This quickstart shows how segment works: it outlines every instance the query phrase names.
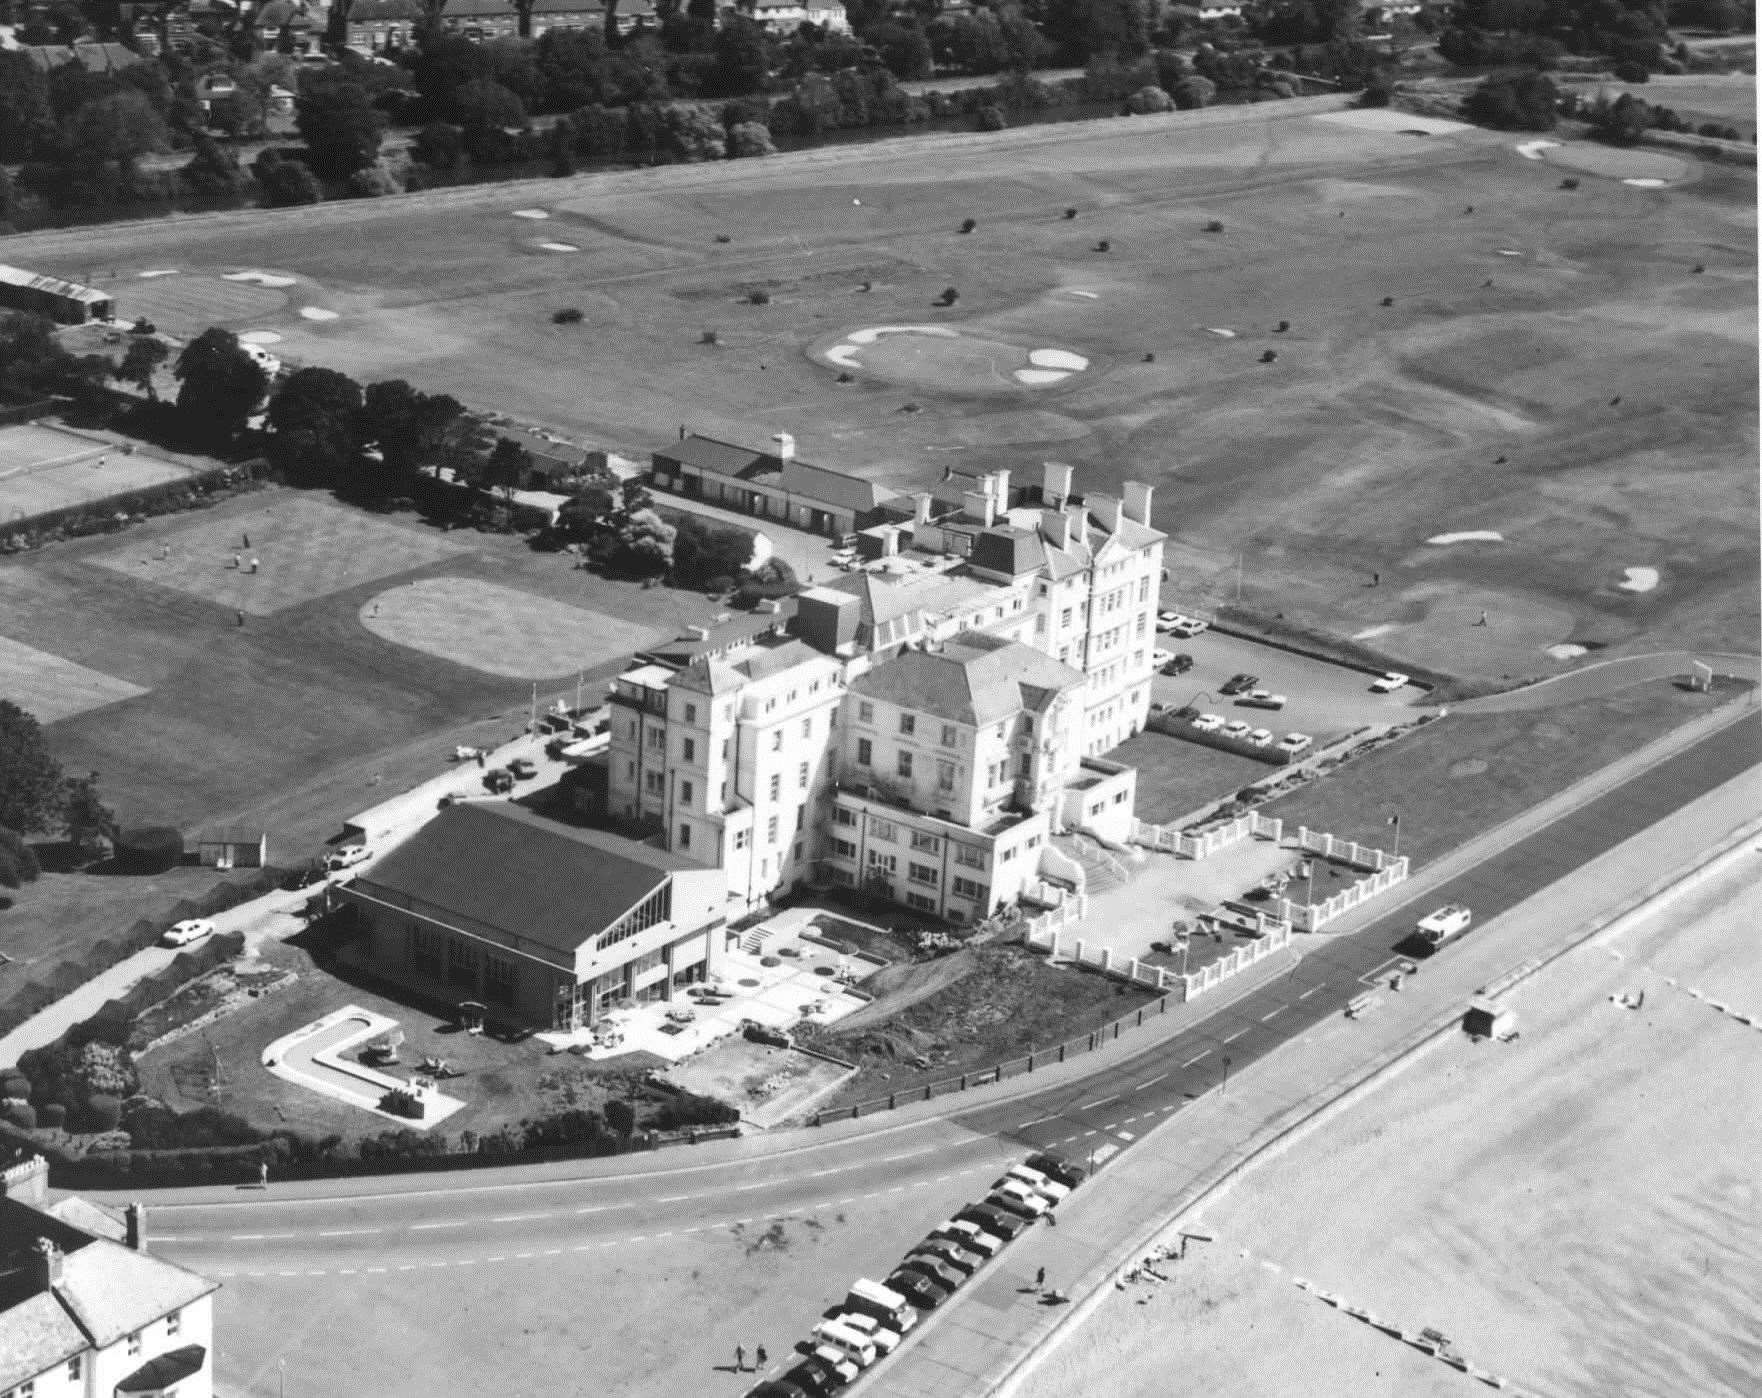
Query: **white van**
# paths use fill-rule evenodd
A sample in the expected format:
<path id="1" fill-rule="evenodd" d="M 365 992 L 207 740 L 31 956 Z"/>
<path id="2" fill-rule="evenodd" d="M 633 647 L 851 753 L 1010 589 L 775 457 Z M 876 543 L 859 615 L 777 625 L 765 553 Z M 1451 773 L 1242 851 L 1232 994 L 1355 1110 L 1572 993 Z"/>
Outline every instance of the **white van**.
<path id="1" fill-rule="evenodd" d="M 903 1334 L 917 1324 L 919 1317 L 917 1309 L 900 1293 L 866 1278 L 861 1278 L 852 1284 L 844 1303 L 847 1309 L 873 1316 L 882 1324 Z"/>
<path id="2" fill-rule="evenodd" d="M 868 1314 L 855 1311 L 845 1311 L 834 1317 L 834 1323 L 848 1327 L 865 1336 L 875 1347 L 880 1358 L 888 1356 L 897 1348 L 903 1338 L 901 1332 L 885 1326 Z"/>
<path id="3" fill-rule="evenodd" d="M 811 1355 L 829 1369 L 836 1376 L 840 1386 L 852 1384 L 861 1372 L 857 1364 L 844 1355 L 842 1351 L 834 1349 L 825 1344 L 820 1344 L 812 1350 Z"/>
<path id="4" fill-rule="evenodd" d="M 1030 1219 L 1036 1219 L 1050 1211 L 1051 1205 L 1047 1199 L 1017 1179 L 1006 1176 L 997 1182 L 986 1202 Z"/>
<path id="5" fill-rule="evenodd" d="M 865 1369 L 873 1365 L 878 1357 L 877 1347 L 868 1336 L 837 1321 L 821 1321 L 814 1328 L 812 1334 L 816 1345 L 832 1349 L 857 1366 Z"/>

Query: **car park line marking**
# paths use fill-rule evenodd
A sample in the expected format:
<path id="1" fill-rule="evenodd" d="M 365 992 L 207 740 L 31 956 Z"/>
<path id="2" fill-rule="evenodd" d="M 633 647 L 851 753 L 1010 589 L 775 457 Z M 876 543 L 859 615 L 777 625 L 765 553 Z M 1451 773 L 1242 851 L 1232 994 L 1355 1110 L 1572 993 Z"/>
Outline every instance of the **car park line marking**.
<path id="1" fill-rule="evenodd" d="M 883 1163 L 890 1163 L 931 1153 L 933 1148 L 928 1147 L 917 1150 L 883 1157 Z"/>
<path id="2" fill-rule="evenodd" d="M 1322 982 L 1310 987 L 1298 995 L 1299 1000 L 1305 999 L 1325 988 L 1327 982 Z"/>
<path id="3" fill-rule="evenodd" d="M 1167 1071 L 1153 1078 L 1139 1084 L 1132 1090 L 1143 1090 L 1162 1080 L 1168 1076 Z"/>
<path id="4" fill-rule="evenodd" d="M 560 1256 L 563 1250 L 558 1248 L 544 1250 L 541 1256 Z"/>
<path id="5" fill-rule="evenodd" d="M 401 1272 L 417 1270 L 418 1264 L 402 1264 L 398 1266 L 397 1270 Z"/>
<path id="6" fill-rule="evenodd" d="M 1285 1009 L 1289 1007 L 1288 1004 L 1282 1004 L 1260 1017 L 1262 1023 L 1269 1021 Z"/>
<path id="7" fill-rule="evenodd" d="M 455 1264 L 459 1266 L 475 1265 L 478 1259 L 458 1259 Z"/>
<path id="8" fill-rule="evenodd" d="M 1016 1129 L 1020 1130 L 1055 1119 L 1057 1114 L 1052 1114 L 1020 1123 Z"/>
<path id="9" fill-rule="evenodd" d="M 553 1216 L 548 1213 L 538 1213 L 534 1214 L 517 1214 L 492 1217 L 491 1223 L 508 1223 L 512 1222 L 545 1219 Z"/>
<path id="10" fill-rule="evenodd" d="M 837 1201 L 838 1205 L 846 1205 L 857 1201 L 856 1200 L 857 1196 L 850 1196 Z"/>
<path id="11" fill-rule="evenodd" d="M 735 1192 L 742 1192 L 765 1188 L 773 1182 L 767 1181 L 760 1181 L 741 1185 L 735 1187 Z"/>
<path id="12" fill-rule="evenodd" d="M 1226 1045 L 1241 1037 L 1248 1031 L 1247 1027 L 1238 1030 L 1234 1033 L 1224 1038 L 1222 1041 Z"/>
<path id="13" fill-rule="evenodd" d="M 1117 1100 L 1119 1094 L 1115 1094 L 1080 1107 L 1078 1110 L 1083 1111 L 1090 1110 Z"/>
<path id="14" fill-rule="evenodd" d="M 522 1252 L 515 1255 L 518 1260 L 529 1260 L 534 1257 L 534 1253 L 530 1252 Z"/>
<path id="15" fill-rule="evenodd" d="M 606 1205 L 602 1206 L 585 1206 L 576 1208 L 573 1212 L 577 1215 L 590 1214 L 606 1210 L 615 1207 L 625 1207 L 621 1206 Z M 679 1196 L 683 1198 L 690 1198 L 696 1196 Z M 672 1202 L 664 1200 L 662 1202 Z"/>
<path id="16" fill-rule="evenodd" d="M 319 1232 L 318 1237 L 331 1237 L 369 1235 L 379 1234 L 385 1230 L 379 1228 L 363 1228 L 359 1229 L 348 1229 L 326 1230 Z"/>
<path id="17" fill-rule="evenodd" d="M 265 1234 L 244 1234 L 232 1235 L 230 1240 L 235 1241 L 287 1240 L 295 1238 L 296 1234 L 292 1232 L 287 1233 Z"/>
<path id="18" fill-rule="evenodd" d="M 665 1203 L 678 1202 L 690 1200 L 699 1196 L 688 1194 L 687 1195 L 669 1196 L 664 1196 L 657 1199 L 656 1202 Z M 585 1209 L 578 1209 L 574 1212 L 579 1213 L 592 1211 Z"/>
<path id="19" fill-rule="evenodd" d="M 1193 1057 L 1182 1064 L 1182 1068 L 1188 1068 L 1210 1055 L 1211 1049 L 1206 1049 Z"/>
<path id="20" fill-rule="evenodd" d="M 506 1255 L 493 1255 L 484 1260 L 490 1263 L 503 1262 L 507 1260 Z"/>
<path id="21" fill-rule="evenodd" d="M 466 1226 L 466 1221 L 447 1221 L 410 1225 L 411 1231 L 428 1231 L 453 1228 L 460 1228 Z"/>

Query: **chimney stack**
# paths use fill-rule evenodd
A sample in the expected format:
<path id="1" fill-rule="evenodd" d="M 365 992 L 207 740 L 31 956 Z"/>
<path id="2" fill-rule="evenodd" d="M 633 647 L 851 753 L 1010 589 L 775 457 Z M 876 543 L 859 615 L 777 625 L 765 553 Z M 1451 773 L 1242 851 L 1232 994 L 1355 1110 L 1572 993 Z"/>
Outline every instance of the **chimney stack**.
<path id="1" fill-rule="evenodd" d="M 1009 468 L 998 468 L 994 473 L 996 507 L 999 514 L 1009 509 L 1010 497 L 1011 473 Z"/>
<path id="2" fill-rule="evenodd" d="M 139 1202 L 133 1202 L 126 1206 L 125 1214 L 126 1226 L 125 1241 L 128 1248 L 138 1252 L 146 1252 L 148 1239 L 147 1226 L 147 1211 L 145 1205 Z"/>
<path id="3" fill-rule="evenodd" d="M 987 529 L 995 523 L 996 505 L 995 499 L 988 485 L 990 478 L 986 478 L 988 488 L 981 492 L 968 491 L 963 493 L 963 514 Z"/>
<path id="4" fill-rule="evenodd" d="M 792 434 L 785 432 L 781 432 L 773 435 L 771 440 L 777 444 L 776 456 L 779 460 L 787 462 L 794 459 L 795 451 L 795 440 Z"/>
<path id="5" fill-rule="evenodd" d="M 1133 481 L 1123 482 L 1122 488 L 1126 517 L 1146 527 L 1151 527 L 1151 512 L 1153 489 L 1151 485 Z"/>
<path id="6" fill-rule="evenodd" d="M 1062 511 L 1054 511 L 1048 510 L 1041 513 L 1041 529 L 1051 546 L 1067 552 L 1071 549 L 1071 517 Z"/>
<path id="7" fill-rule="evenodd" d="M 47 1290 L 60 1285 L 63 1277 L 63 1254 L 56 1244 L 48 1238 L 38 1237 L 32 1245 L 32 1280 L 37 1290 Z"/>
<path id="8" fill-rule="evenodd" d="M 932 496 L 927 492 L 923 492 L 914 497 L 914 523 L 919 525 L 929 523 L 933 501 Z"/>
<path id="9" fill-rule="evenodd" d="M 1110 533 L 1118 532 L 1124 509 L 1122 501 L 1117 497 L 1101 495 L 1090 495 L 1085 500 L 1100 526 Z"/>
<path id="10" fill-rule="evenodd" d="M 1073 468 L 1067 464 L 1055 462 L 1043 462 L 1042 502 L 1051 508 L 1061 508 L 1071 493 Z"/>

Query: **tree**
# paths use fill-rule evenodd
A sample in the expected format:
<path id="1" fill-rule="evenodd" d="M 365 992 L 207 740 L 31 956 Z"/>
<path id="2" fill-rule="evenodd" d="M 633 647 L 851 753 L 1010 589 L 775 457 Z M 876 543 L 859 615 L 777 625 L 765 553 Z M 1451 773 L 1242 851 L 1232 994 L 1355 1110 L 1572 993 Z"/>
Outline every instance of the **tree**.
<path id="1" fill-rule="evenodd" d="M 135 163 L 141 155 L 164 148 L 169 137 L 164 122 L 147 97 L 138 91 L 127 90 L 100 97 L 81 105 L 68 125 L 66 139 L 72 163 L 87 169 L 114 164 L 125 178 L 133 175 Z"/>
<path id="2" fill-rule="evenodd" d="M 875 48 L 885 66 L 902 81 L 930 77 L 934 70 L 933 48 L 923 29 L 915 23 L 886 20 L 871 25 L 863 31 L 863 39 Z"/>
<path id="3" fill-rule="evenodd" d="M 314 172 L 323 178 L 342 179 L 375 163 L 387 123 L 386 115 L 374 106 L 365 88 L 345 78 L 315 79 L 315 75 L 304 78 L 300 95 L 296 101 L 296 124 L 308 150 L 308 160 Z"/>
<path id="4" fill-rule="evenodd" d="M 61 821 L 66 795 L 62 769 L 49 751 L 36 718 L 12 702 L 0 698 L 0 827 L 23 834 L 47 832 Z"/>
<path id="5" fill-rule="evenodd" d="M 714 50 L 715 62 L 709 76 L 708 92 L 714 96 L 734 97 L 766 91 L 775 61 L 774 45 L 763 26 L 746 16 L 735 16 L 724 23 L 717 32 Z"/>
<path id="6" fill-rule="evenodd" d="M 183 348 L 172 371 L 180 382 L 177 408 L 194 436 L 216 445 L 228 445 L 243 429 L 268 388 L 269 376 L 263 367 L 243 349 L 233 332 L 217 327 L 206 330 Z"/>
<path id="7" fill-rule="evenodd" d="M 1472 122 L 1498 129 L 1543 131 L 1552 130 L 1557 121 L 1556 90 L 1552 81 L 1539 71 L 1494 74 L 1482 82 L 1463 103 L 1463 113 Z"/>
<path id="8" fill-rule="evenodd" d="M 94 356 L 85 361 L 69 353 L 58 338 L 56 326 L 44 317 L 26 313 L 0 313 L 0 397 L 24 401 L 57 393 L 82 394 L 94 377 L 103 377 L 108 371 L 108 364 Z"/>
<path id="9" fill-rule="evenodd" d="M 742 574 L 752 554 L 753 537 L 740 529 L 715 525 L 690 514 L 681 517 L 676 529 L 672 558 L 672 579 L 681 586 L 704 587 L 712 583 L 731 582 Z"/>
<path id="10" fill-rule="evenodd" d="M 358 433 L 363 405 L 362 388 L 346 375 L 328 368 L 310 367 L 297 370 L 284 381 L 271 400 L 266 417 L 272 433 L 270 459 L 293 481 L 314 484 L 337 484 L 345 481 L 347 469 L 358 448 Z"/>
<path id="11" fill-rule="evenodd" d="M 436 456 L 450 427 L 463 420 L 464 406 L 448 395 L 428 395 L 417 390 L 404 380 L 393 380 L 370 384 L 364 392 L 360 417 L 360 438 L 378 447 L 388 476 L 393 478 L 416 474 Z"/>
<path id="12" fill-rule="evenodd" d="M 263 150 L 253 164 L 253 174 L 262 193 L 265 206 L 273 208 L 316 204 L 323 200 L 322 188 L 312 172 L 303 162 L 283 159 L 273 147 Z"/>
<path id="13" fill-rule="evenodd" d="M 35 881 L 41 874 L 40 864 L 34 852 L 18 832 L 5 827 L 0 827 L 0 887 L 17 888 L 23 883 Z"/>
<path id="14" fill-rule="evenodd" d="M 48 81 L 24 52 L 0 51 L 0 162 L 20 163 L 46 154 L 56 135 L 56 115 L 50 103 Z"/>
<path id="15" fill-rule="evenodd" d="M 102 851 L 98 840 L 115 840 L 119 833 L 119 827 L 112 810 L 102 802 L 98 789 L 98 774 L 94 772 L 83 777 L 67 779 L 65 785 L 64 821 L 68 840 L 82 856 Z"/>
<path id="16" fill-rule="evenodd" d="M 113 372 L 115 379 L 134 385 L 154 402 L 159 401 L 154 381 L 156 372 L 169 356 L 169 348 L 163 341 L 148 335 L 132 336 L 122 359 Z"/>
<path id="17" fill-rule="evenodd" d="M 1206 107 L 1214 100 L 1217 92 L 1216 84 L 1204 77 L 1195 74 L 1178 81 L 1169 92 L 1178 109 L 1193 110 Z"/>
<path id="18" fill-rule="evenodd" d="M 179 182 L 193 194 L 210 196 L 237 194 L 247 181 L 234 153 L 222 149 L 216 141 L 204 131 L 198 131 L 193 138 L 194 152 L 192 158 L 178 172 Z"/>
<path id="19" fill-rule="evenodd" d="M 546 111 L 568 111 L 606 101 L 608 87 L 607 65 L 608 54 L 604 38 L 598 31 L 552 29 L 546 31 L 533 45 L 533 57 L 541 82 L 540 109 Z"/>
<path id="20" fill-rule="evenodd" d="M 414 159 L 433 170 L 448 171 L 456 169 L 464 158 L 463 132 L 460 127 L 444 122 L 430 122 L 422 127 L 413 143 L 411 152 Z"/>
<path id="21" fill-rule="evenodd" d="M 739 122 L 729 128 L 727 150 L 728 158 L 746 158 L 766 156 L 776 153 L 769 128 L 757 121 Z"/>
<path id="22" fill-rule="evenodd" d="M 474 483 L 487 490 L 500 490 L 505 502 L 511 502 L 514 494 L 532 463 L 531 453 L 514 439 L 503 437 L 497 440 L 494 447 L 478 469 Z"/>
<path id="23" fill-rule="evenodd" d="M 617 565 L 636 576 L 654 576 L 666 572 L 671 563 L 677 531 L 651 509 L 641 509 L 630 515 L 619 532 Z"/>
<path id="24" fill-rule="evenodd" d="M 1592 132 L 1598 139 L 1615 144 L 1630 145 L 1638 144 L 1648 130 L 1655 124 L 1652 110 L 1647 103 L 1624 92 L 1613 103 L 1601 98 L 1593 108 L 1590 117 Z"/>

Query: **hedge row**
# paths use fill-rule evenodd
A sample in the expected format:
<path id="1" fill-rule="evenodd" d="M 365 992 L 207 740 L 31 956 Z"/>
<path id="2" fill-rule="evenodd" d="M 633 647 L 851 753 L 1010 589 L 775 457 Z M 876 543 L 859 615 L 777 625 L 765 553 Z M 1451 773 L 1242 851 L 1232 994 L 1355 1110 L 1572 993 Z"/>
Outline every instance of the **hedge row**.
<path id="1" fill-rule="evenodd" d="M 0 539 L 0 555 L 24 551 L 70 538 L 116 532 L 138 517 L 164 515 L 208 506 L 265 478 L 270 470 L 266 461 L 258 459 L 236 464 L 219 466 L 169 481 L 8 522 Z"/>

